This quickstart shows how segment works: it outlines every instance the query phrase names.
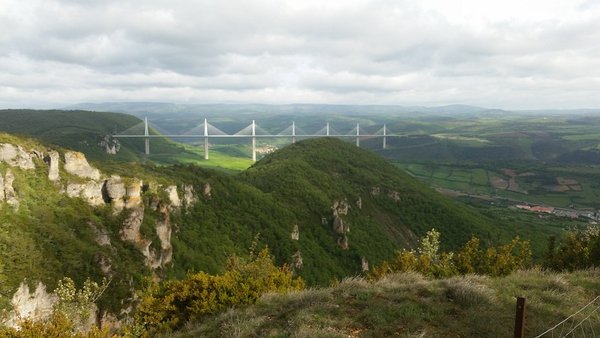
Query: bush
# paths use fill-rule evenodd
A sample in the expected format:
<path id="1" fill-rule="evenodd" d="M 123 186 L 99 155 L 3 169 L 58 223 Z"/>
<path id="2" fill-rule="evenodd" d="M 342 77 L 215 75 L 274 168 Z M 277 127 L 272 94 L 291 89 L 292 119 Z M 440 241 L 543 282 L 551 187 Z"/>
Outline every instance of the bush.
<path id="1" fill-rule="evenodd" d="M 494 276 L 505 276 L 511 272 L 525 267 L 530 263 L 531 253 L 529 242 L 521 240 L 517 237 L 510 242 L 495 248 L 491 247 L 484 250 L 480 248 L 480 240 L 474 236 L 457 253 L 451 252 L 439 252 L 440 244 L 439 233 L 433 228 L 420 240 L 420 246 L 417 251 L 405 250 L 397 251 L 391 262 L 384 261 L 380 266 L 373 268 L 369 275 L 371 279 L 377 280 L 391 272 L 402 272 L 415 271 L 429 277 L 439 278 L 448 277 L 460 274 L 480 274 Z"/>
<path id="2" fill-rule="evenodd" d="M 161 284 L 151 283 L 143 293 L 136 314 L 136 320 L 150 329 L 169 330 L 180 327 L 188 321 L 209 314 L 214 313 L 228 307 L 240 304 L 251 304 L 264 294 L 270 292 L 284 292 L 301 289 L 305 286 L 302 280 L 293 276 L 292 271 L 288 266 L 279 267 L 275 266 L 268 249 L 264 249 L 256 255 L 252 254 L 248 260 L 237 257 L 231 257 L 223 274 L 219 275 L 211 275 L 203 272 L 192 274 L 182 280 L 167 281 Z"/>
<path id="3" fill-rule="evenodd" d="M 577 229 L 573 229 L 566 232 L 559 246 L 556 248 L 556 237 L 550 237 L 547 253 L 543 265 L 544 267 L 556 270 L 568 270 L 570 271 L 592 267 L 600 267 L 600 227 L 590 225 L 585 229 L 581 230 Z"/>

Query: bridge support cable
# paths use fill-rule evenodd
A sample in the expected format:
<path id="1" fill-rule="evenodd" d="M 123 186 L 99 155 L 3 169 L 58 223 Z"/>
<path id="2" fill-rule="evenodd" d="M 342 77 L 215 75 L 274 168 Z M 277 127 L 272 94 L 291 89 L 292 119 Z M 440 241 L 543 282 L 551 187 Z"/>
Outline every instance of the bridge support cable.
<path id="1" fill-rule="evenodd" d="M 356 146 L 359 147 L 360 147 L 360 127 L 359 123 L 357 123 L 356 130 Z"/>

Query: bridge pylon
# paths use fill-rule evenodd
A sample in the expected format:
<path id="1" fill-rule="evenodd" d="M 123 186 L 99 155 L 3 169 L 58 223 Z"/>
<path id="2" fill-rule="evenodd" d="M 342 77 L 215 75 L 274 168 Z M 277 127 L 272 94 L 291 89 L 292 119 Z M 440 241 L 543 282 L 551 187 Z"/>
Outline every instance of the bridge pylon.
<path id="1" fill-rule="evenodd" d="M 144 120 L 144 136 L 146 136 L 145 139 L 145 154 L 148 155 L 150 154 L 150 140 L 148 136 L 149 136 L 149 130 L 147 117 L 145 117 Z"/>
<path id="2" fill-rule="evenodd" d="M 206 117 L 204 120 L 204 159 L 207 160 L 209 159 L 209 146 L 208 129 L 208 125 Z"/>
<path id="3" fill-rule="evenodd" d="M 252 120 L 252 161 L 255 162 L 256 162 L 256 128 L 255 122 L 256 121 Z"/>

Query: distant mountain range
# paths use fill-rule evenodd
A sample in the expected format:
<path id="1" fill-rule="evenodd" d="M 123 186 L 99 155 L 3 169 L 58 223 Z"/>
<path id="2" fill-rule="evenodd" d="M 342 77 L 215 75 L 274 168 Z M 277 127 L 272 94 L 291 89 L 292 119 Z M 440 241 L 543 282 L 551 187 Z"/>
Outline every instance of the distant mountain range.
<path id="1" fill-rule="evenodd" d="M 279 104 L 275 105 L 265 104 L 184 104 L 160 102 L 105 102 L 101 103 L 81 103 L 60 108 L 70 110 L 86 110 L 116 112 L 128 113 L 138 116 L 170 114 L 175 115 L 196 115 L 201 114 L 207 117 L 236 114 L 241 115 L 263 114 L 272 115 L 288 114 L 292 115 L 311 114 L 341 114 L 354 115 L 377 114 L 395 114 L 400 115 L 414 113 L 421 113 L 437 115 L 447 115 L 460 116 L 484 113 L 488 114 L 501 113 L 553 114 L 595 114 L 600 113 L 600 109 L 596 108 L 591 109 L 511 110 L 498 109 L 459 104 L 435 106 L 369 105 L 308 104 Z"/>

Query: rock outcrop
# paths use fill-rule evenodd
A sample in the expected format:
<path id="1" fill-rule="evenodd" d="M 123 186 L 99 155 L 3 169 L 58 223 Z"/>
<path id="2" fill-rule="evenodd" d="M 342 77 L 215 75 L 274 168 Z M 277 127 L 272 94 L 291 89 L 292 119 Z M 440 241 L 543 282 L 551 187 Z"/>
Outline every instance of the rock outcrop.
<path id="1" fill-rule="evenodd" d="M 183 203 L 186 209 L 188 208 L 197 202 L 197 198 L 195 194 L 194 193 L 194 189 L 192 185 L 185 185 L 183 186 L 184 190 Z"/>
<path id="2" fill-rule="evenodd" d="M 349 224 L 346 223 L 342 217 L 347 215 L 349 211 L 350 207 L 346 199 L 342 200 L 338 200 L 334 201 L 331 207 L 332 213 L 332 223 L 333 229 L 336 233 L 340 235 L 337 240 L 337 244 L 344 250 L 348 249 L 348 239 L 346 234 L 350 231 Z"/>
<path id="3" fill-rule="evenodd" d="M 56 296 L 46 291 L 46 287 L 43 283 L 39 282 L 34 292 L 31 293 L 28 285 L 24 282 L 23 282 L 13 296 L 11 300 L 11 303 L 13 310 L 9 318 L 5 323 L 7 326 L 14 327 L 18 327 L 17 323 L 20 318 L 28 318 L 34 321 L 47 320 L 52 313 L 54 304 L 57 300 Z"/>
<path id="4" fill-rule="evenodd" d="M 103 194 L 102 193 L 103 187 L 103 183 L 98 182 L 94 181 L 90 181 L 81 184 L 79 183 L 68 183 L 66 188 L 66 192 L 69 197 L 80 197 L 93 206 L 99 206 L 104 204 Z"/>
<path id="5" fill-rule="evenodd" d="M 378 187 L 371 187 L 370 194 L 373 196 L 377 196 L 381 193 L 381 189 Z"/>
<path id="6" fill-rule="evenodd" d="M 400 201 L 401 200 L 399 192 L 391 190 L 389 192 L 388 190 L 387 196 L 392 199 L 396 202 Z"/>
<path id="7" fill-rule="evenodd" d="M 104 149 L 107 154 L 109 154 L 113 155 L 118 153 L 120 149 L 120 143 L 116 138 L 112 138 L 109 134 L 103 137 L 103 138 L 99 143 L 98 145 Z"/>
<path id="8" fill-rule="evenodd" d="M 57 181 L 60 179 L 59 174 L 59 153 L 56 151 L 50 151 L 46 157 L 44 159 L 45 161 L 48 165 L 49 169 L 48 176 L 49 180 L 53 181 Z"/>
<path id="9" fill-rule="evenodd" d="M 336 233 L 343 234 L 349 231 L 349 226 L 343 222 L 345 221 L 341 217 L 347 215 L 350 207 L 346 200 L 335 200 L 331 208 L 332 212 L 333 223 L 332 221 L 333 228 Z"/>
<path id="10" fill-rule="evenodd" d="M 303 260 L 301 252 L 299 250 L 295 252 L 292 257 L 292 265 L 294 269 L 301 269 L 303 265 Z"/>
<path id="11" fill-rule="evenodd" d="M 212 188 L 209 182 L 208 182 L 204 184 L 203 189 L 203 195 L 208 198 L 209 198 L 213 195 L 211 195 Z"/>
<path id="12" fill-rule="evenodd" d="M 361 258 L 361 268 L 363 272 L 369 271 L 369 264 L 366 258 L 364 256 L 362 257 Z"/>
<path id="13" fill-rule="evenodd" d="M 65 163 L 64 168 L 68 173 L 84 178 L 88 178 L 94 180 L 99 180 L 100 176 L 100 173 L 98 169 L 94 168 L 90 165 L 85 157 L 85 155 L 79 152 L 68 151 L 64 153 Z"/>
<path id="14" fill-rule="evenodd" d="M 4 179 L 4 183 L 3 187 L 4 193 L 4 198 L 7 204 L 11 206 L 15 211 L 19 209 L 20 203 L 18 199 L 17 200 L 17 195 L 14 189 L 13 184 L 15 178 L 11 170 L 8 169 L 5 174 Z"/>
<path id="15" fill-rule="evenodd" d="M 120 176 L 114 175 L 107 179 L 104 184 L 103 191 L 105 198 L 107 202 L 112 204 L 114 212 L 117 213 L 121 212 L 125 206 L 124 198 L 127 192 L 124 184 Z"/>
<path id="16" fill-rule="evenodd" d="M 35 165 L 32 158 L 31 154 L 25 151 L 22 147 L 18 145 L 17 146 L 10 144 L 4 143 L 0 145 L 0 162 L 5 162 L 11 166 L 18 167 L 25 170 L 35 169 Z"/>
<path id="17" fill-rule="evenodd" d="M 291 235 L 291 239 L 297 241 L 299 240 L 299 228 L 297 224 L 295 225 L 294 226 Z"/>
<path id="18" fill-rule="evenodd" d="M 81 192 L 81 197 L 88 202 L 91 206 L 99 206 L 104 204 L 103 194 L 102 193 L 103 183 L 98 182 L 94 181 L 89 181 L 83 185 L 83 188 Z"/>
<path id="19" fill-rule="evenodd" d="M 357 197 L 359 198 L 355 201 L 357 202 L 355 203 L 358 209 L 362 209 L 362 199 L 361 197 Z"/>
<path id="20" fill-rule="evenodd" d="M 135 179 L 126 185 L 126 195 L 125 208 L 130 209 L 135 208 L 141 205 L 141 192 L 143 184 L 144 183 L 140 180 Z"/>
<path id="21" fill-rule="evenodd" d="M 167 193 L 171 206 L 176 208 L 181 207 L 182 203 L 179 197 L 178 193 L 177 188 L 175 185 L 171 185 L 166 188 L 165 191 Z"/>
<path id="22" fill-rule="evenodd" d="M 155 264 L 159 266 L 164 266 L 172 261 L 172 251 L 173 251 L 171 242 L 172 226 L 170 219 L 170 213 L 169 209 L 163 204 L 159 204 L 158 211 L 162 214 L 163 218 L 156 223 L 156 232 L 160 242 L 161 249 L 160 256 Z"/>
<path id="23" fill-rule="evenodd" d="M 144 217 L 144 206 L 137 206 L 139 207 L 132 208 L 127 218 L 124 222 L 124 227 L 121 229 L 120 234 L 122 240 L 136 244 L 142 247 L 147 244 L 143 239 L 140 230 Z"/>
<path id="24" fill-rule="evenodd" d="M 1 203 L 5 200 L 4 183 L 4 177 L 0 172 L 0 203 Z"/>

